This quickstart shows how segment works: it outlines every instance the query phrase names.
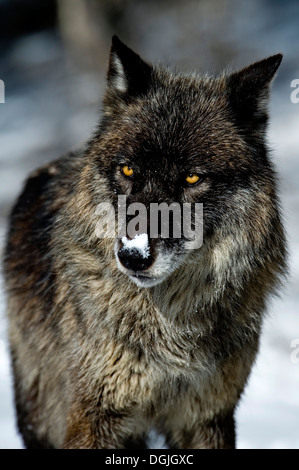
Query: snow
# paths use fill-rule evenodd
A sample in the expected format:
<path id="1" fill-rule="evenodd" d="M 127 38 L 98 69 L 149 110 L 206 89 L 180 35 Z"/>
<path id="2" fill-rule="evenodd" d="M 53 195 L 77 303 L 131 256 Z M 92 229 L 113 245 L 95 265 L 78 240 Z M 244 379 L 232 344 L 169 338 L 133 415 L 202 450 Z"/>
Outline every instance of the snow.
<path id="1" fill-rule="evenodd" d="M 145 233 L 141 234 L 136 234 L 133 239 L 129 239 L 126 237 L 122 237 L 123 249 L 127 251 L 131 251 L 133 250 L 139 252 L 140 255 L 144 258 L 148 258 L 150 255 L 150 253 L 148 241 L 148 235 Z"/>
<path id="2" fill-rule="evenodd" d="M 10 370 L 10 364 L 8 352 L 7 337 L 7 327 L 6 322 L 3 317 L 4 309 L 4 295 L 3 290 L 2 279 L 0 276 L 0 354 L 0 448 L 5 449 L 17 449 L 22 448 L 22 443 L 16 431 L 13 403 L 12 382 Z M 2 239 L 3 232 L 1 230 L 0 239 Z"/>

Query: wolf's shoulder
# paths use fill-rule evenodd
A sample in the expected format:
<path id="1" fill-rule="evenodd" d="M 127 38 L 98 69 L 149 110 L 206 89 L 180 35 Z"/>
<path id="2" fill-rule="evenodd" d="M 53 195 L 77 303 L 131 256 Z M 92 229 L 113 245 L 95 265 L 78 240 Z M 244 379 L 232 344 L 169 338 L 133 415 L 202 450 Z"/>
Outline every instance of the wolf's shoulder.
<path id="1" fill-rule="evenodd" d="M 30 255 L 33 259 L 34 252 L 41 254 L 47 251 L 50 241 L 52 228 L 55 223 L 57 215 L 64 206 L 72 193 L 76 180 L 76 176 L 80 170 L 80 162 L 82 158 L 82 151 L 75 151 L 67 154 L 47 164 L 36 169 L 29 174 L 17 199 L 12 207 L 9 218 L 7 235 L 6 254 L 9 259 L 15 255 L 19 256 L 21 251 L 24 260 Z"/>
<path id="2" fill-rule="evenodd" d="M 70 152 L 32 171 L 28 176 L 13 208 L 11 214 L 12 217 L 21 212 L 24 214 L 30 212 L 37 206 L 42 204 L 49 205 L 53 199 L 58 198 L 62 200 L 63 196 L 66 196 L 71 190 L 76 181 L 76 176 L 80 170 L 82 158 L 82 150 L 74 152 Z"/>

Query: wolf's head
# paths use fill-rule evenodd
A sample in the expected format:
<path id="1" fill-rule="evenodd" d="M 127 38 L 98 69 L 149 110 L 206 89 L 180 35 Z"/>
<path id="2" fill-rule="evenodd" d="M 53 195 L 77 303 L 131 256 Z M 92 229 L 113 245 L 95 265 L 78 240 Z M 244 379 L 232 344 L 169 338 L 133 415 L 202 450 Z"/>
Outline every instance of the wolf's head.
<path id="1" fill-rule="evenodd" d="M 230 258 L 230 248 L 236 240 L 234 251 L 237 257 L 237 245 L 252 243 L 258 245 L 260 240 L 265 239 L 265 224 L 270 223 L 271 203 L 275 199 L 274 176 L 266 154 L 265 133 L 269 85 L 283 57 L 279 54 L 256 63 L 240 71 L 215 77 L 199 77 L 192 74 L 177 74 L 163 67 L 152 67 L 114 36 L 110 57 L 107 92 L 104 101 L 104 116 L 100 130 L 93 144 L 93 154 L 99 171 L 109 187 L 111 199 L 119 213 L 118 196 L 126 196 L 126 206 L 130 208 L 125 219 L 128 230 L 118 237 L 115 243 L 115 254 L 119 268 L 140 286 L 148 287 L 163 281 L 182 264 L 194 257 L 194 250 L 190 250 L 188 244 L 190 238 L 182 231 L 180 236 L 175 236 L 174 231 L 183 227 L 183 207 L 191 207 L 191 229 L 196 230 L 196 204 L 203 203 L 203 244 L 227 239 L 227 257 Z M 160 203 L 171 209 L 155 221 L 155 237 L 151 231 L 150 211 Z M 160 236 L 165 215 L 169 216 L 169 236 Z M 145 218 L 134 219 L 142 207 L 146 208 Z M 196 257 L 200 257 L 203 248 L 196 247 Z M 263 203 L 268 207 L 261 210 Z"/>

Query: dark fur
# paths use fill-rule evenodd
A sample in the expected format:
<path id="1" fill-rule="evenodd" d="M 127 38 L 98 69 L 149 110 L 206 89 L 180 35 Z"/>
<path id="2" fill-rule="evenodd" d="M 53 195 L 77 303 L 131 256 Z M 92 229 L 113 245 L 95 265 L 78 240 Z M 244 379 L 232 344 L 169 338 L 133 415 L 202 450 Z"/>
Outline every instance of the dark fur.
<path id="1" fill-rule="evenodd" d="M 256 356 L 262 323 L 268 297 L 275 292 L 285 271 L 285 240 L 278 207 L 275 172 L 269 159 L 265 138 L 269 85 L 281 61 L 281 55 L 273 56 L 238 72 L 214 78 L 177 74 L 162 67 L 153 68 L 114 37 L 112 46 L 102 121 L 95 135 L 82 151 L 65 156 L 32 174 L 12 211 L 5 258 L 5 269 L 10 337 L 18 426 L 27 447 L 114 448 L 145 446 L 147 432 L 152 427 L 164 432 L 169 446 L 179 448 L 235 448 L 234 412 Z M 118 194 L 127 194 L 129 202 L 204 202 L 204 242 L 200 249 L 186 252 L 182 239 L 149 240 L 154 264 L 145 271 L 158 282 L 150 286 L 133 283 L 129 270 L 119 265 L 114 240 L 96 238 L 96 206 L 103 201 L 117 202 Z M 191 188 L 186 186 L 184 175 L 192 170 L 202 175 L 201 183 Z M 125 178 L 119 169 L 124 163 L 134 167 L 134 178 Z M 157 260 L 162 261 L 158 271 Z"/>

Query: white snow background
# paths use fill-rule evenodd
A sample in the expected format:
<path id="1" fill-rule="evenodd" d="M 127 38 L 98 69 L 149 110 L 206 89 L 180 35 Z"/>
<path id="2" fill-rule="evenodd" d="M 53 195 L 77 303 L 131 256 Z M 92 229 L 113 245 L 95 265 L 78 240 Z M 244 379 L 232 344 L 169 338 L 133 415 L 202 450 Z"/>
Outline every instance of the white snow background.
<path id="1" fill-rule="evenodd" d="M 175 10 L 177 3 L 151 10 L 144 1 L 127 13 L 132 47 L 149 60 L 164 58 L 168 57 L 177 65 L 186 63 L 192 68 L 210 66 L 216 69 L 213 43 L 233 52 L 233 68 L 243 67 L 256 60 L 281 52 L 285 55 L 271 95 L 269 138 L 275 163 L 280 175 L 283 212 L 288 235 L 290 256 L 290 277 L 280 298 L 275 298 L 270 305 L 262 336 L 260 352 L 236 415 L 237 422 L 238 448 L 299 449 L 299 349 L 299 326 L 298 317 L 299 295 L 299 164 L 298 156 L 299 142 L 299 103 L 291 103 L 291 81 L 299 77 L 299 30 L 298 26 L 299 4 L 295 1 L 226 1 L 229 12 L 222 21 L 204 17 L 194 1 L 181 2 L 180 11 Z M 96 122 L 103 85 L 106 63 L 101 77 L 74 71 L 67 58 L 57 35 L 50 30 L 21 38 L 0 57 L 0 79 L 5 77 L 6 91 L 6 103 L 0 105 L 0 240 L 2 252 L 6 227 L 7 214 L 29 171 L 64 152 L 76 147 L 88 137 Z M 22 448 L 22 442 L 16 430 L 13 403 L 13 394 L 7 346 L 4 291 L 1 284 L 0 289 L 0 449 Z M 206 41 L 197 44 L 198 30 Z M 154 438 L 153 446 L 159 447 L 162 443 Z"/>

